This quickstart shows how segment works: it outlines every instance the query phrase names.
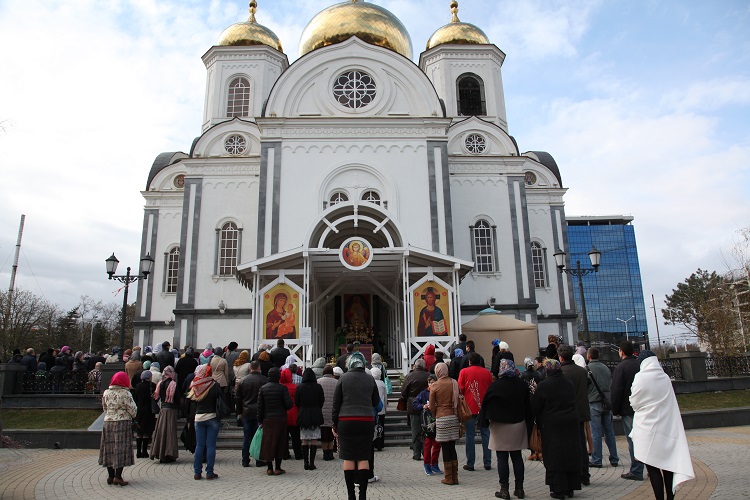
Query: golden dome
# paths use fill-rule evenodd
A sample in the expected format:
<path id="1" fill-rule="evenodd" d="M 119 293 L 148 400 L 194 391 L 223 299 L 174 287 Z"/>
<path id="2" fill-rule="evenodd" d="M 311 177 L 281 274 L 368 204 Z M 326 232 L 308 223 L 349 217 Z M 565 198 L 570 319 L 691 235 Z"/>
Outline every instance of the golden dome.
<path id="1" fill-rule="evenodd" d="M 486 34 L 479 28 L 473 24 L 460 22 L 457 15 L 458 11 L 458 2 L 454 0 L 450 4 L 452 15 L 452 19 L 450 23 L 438 29 L 429 39 L 426 46 L 426 51 L 441 44 L 489 44 L 490 42 Z"/>
<path id="2" fill-rule="evenodd" d="M 249 4 L 249 16 L 247 21 L 236 23 L 228 27 L 220 36 L 217 45 L 222 46 L 240 46 L 267 45 L 283 53 L 282 45 L 278 37 L 269 29 L 264 26 L 257 23 L 255 17 L 255 13 L 257 9 L 257 4 L 255 0 L 251 0 Z"/>
<path id="3" fill-rule="evenodd" d="M 307 53 L 319 48 L 342 42 L 354 36 L 368 43 L 390 49 L 410 59 L 412 58 L 412 46 L 410 37 L 404 25 L 389 11 L 375 4 L 353 0 L 349 2 L 337 4 L 323 10 L 312 19 L 305 28 L 301 36 L 299 52 L 300 57 Z"/>

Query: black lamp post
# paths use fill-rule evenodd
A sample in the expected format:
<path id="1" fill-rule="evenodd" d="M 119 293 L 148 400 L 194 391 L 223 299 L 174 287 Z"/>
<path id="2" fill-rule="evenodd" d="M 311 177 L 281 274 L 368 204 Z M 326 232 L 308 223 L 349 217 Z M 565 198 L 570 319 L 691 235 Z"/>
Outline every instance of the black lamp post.
<path id="1" fill-rule="evenodd" d="M 578 277 L 579 291 L 581 298 L 581 308 L 583 317 L 583 321 L 585 333 L 584 338 L 586 343 L 590 345 L 590 337 L 584 291 L 582 281 L 582 277 L 593 272 L 598 272 L 598 268 L 600 264 L 601 254 L 593 245 L 591 250 L 588 254 L 592 267 L 590 268 L 582 268 L 580 264 L 580 260 L 576 260 L 576 269 L 565 269 L 565 257 L 566 253 L 559 249 L 553 254 L 560 273 L 564 273 Z"/>
<path id="2" fill-rule="evenodd" d="M 131 275 L 131 269 L 129 266 L 125 275 L 115 275 L 119 261 L 113 253 L 109 258 L 105 260 L 107 273 L 111 281 L 113 279 L 124 284 L 124 291 L 122 312 L 120 338 L 119 355 L 119 360 L 123 361 L 125 338 L 125 330 L 127 307 L 128 290 L 130 284 L 141 279 L 146 279 L 153 269 L 154 259 L 148 254 L 140 259 L 141 275 Z"/>

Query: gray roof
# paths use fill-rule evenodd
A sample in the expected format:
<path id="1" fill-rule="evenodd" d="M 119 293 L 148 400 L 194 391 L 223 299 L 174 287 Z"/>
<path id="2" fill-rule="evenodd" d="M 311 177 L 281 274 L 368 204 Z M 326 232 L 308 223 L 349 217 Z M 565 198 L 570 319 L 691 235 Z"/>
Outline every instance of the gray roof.
<path id="1" fill-rule="evenodd" d="M 152 182 L 155 177 L 162 169 L 179 161 L 188 156 L 181 152 L 163 152 L 157 156 L 153 163 L 149 173 L 146 189 L 148 191 Z"/>
<path id="2" fill-rule="evenodd" d="M 557 164 L 552 155 L 546 152 L 542 151 L 531 151 L 531 153 L 535 154 L 541 163 L 550 170 L 557 179 L 559 183 L 560 187 L 563 187 L 560 172 Z"/>

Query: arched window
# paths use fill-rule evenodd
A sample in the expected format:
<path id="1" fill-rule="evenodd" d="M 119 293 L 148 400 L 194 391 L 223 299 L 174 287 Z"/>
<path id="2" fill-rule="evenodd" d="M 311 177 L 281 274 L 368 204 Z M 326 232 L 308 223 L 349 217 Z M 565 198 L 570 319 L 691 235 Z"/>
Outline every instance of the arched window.
<path id="1" fill-rule="evenodd" d="M 227 222 L 221 228 L 219 236 L 218 269 L 218 275 L 233 275 L 237 267 L 240 232 L 236 224 L 232 222 Z"/>
<path id="2" fill-rule="evenodd" d="M 179 253 L 180 255 L 179 247 L 175 247 L 166 253 L 166 265 L 165 267 L 166 271 L 164 291 L 167 293 L 177 293 L 177 286 L 179 266 Z"/>
<path id="3" fill-rule="evenodd" d="M 475 265 L 475 271 L 481 273 L 490 273 L 495 272 L 494 257 L 494 229 L 487 220 L 479 219 L 472 228 L 473 245 L 473 249 Z"/>
<path id="4" fill-rule="evenodd" d="M 457 107 L 459 116 L 467 116 L 486 115 L 486 108 L 485 103 L 484 88 L 482 80 L 477 75 L 462 75 L 457 81 Z"/>
<path id="5" fill-rule="evenodd" d="M 333 206 L 339 203 L 346 202 L 348 201 L 348 197 L 346 193 L 340 192 L 335 192 L 331 197 L 329 203 L 330 206 Z"/>
<path id="6" fill-rule="evenodd" d="M 364 192 L 362 196 L 362 201 L 363 201 L 379 205 L 381 204 L 380 195 L 375 191 L 370 190 L 365 192 Z"/>
<path id="7" fill-rule="evenodd" d="M 234 79 L 230 82 L 228 90 L 227 109 L 227 117 L 243 117 L 249 115 L 250 93 L 250 85 L 248 79 L 241 77 L 239 77 Z"/>
<path id="8" fill-rule="evenodd" d="M 535 287 L 538 288 L 544 288 L 547 286 L 546 271 L 546 265 L 545 252 L 541 245 L 536 242 L 531 242 L 531 253 Z"/>

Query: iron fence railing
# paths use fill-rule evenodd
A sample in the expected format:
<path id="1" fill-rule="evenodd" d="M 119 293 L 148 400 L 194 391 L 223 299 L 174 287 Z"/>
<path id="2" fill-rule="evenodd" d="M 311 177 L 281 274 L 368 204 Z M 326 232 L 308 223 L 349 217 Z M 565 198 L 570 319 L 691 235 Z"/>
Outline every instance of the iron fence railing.
<path id="1" fill-rule="evenodd" d="M 669 377 L 673 379 L 678 380 L 683 378 L 680 360 L 676 359 L 659 359 L 660 363 L 664 371 Z"/>
<path id="2" fill-rule="evenodd" d="M 90 381 L 86 372 L 73 371 L 51 372 L 38 371 L 36 372 L 22 373 L 17 376 L 17 393 L 22 394 L 82 394 L 86 393 L 90 394 L 99 392 L 98 381 L 95 377 Z"/>
<path id="3" fill-rule="evenodd" d="M 706 357 L 706 369 L 708 377 L 727 377 L 750 376 L 750 357 L 746 356 L 719 356 Z"/>

